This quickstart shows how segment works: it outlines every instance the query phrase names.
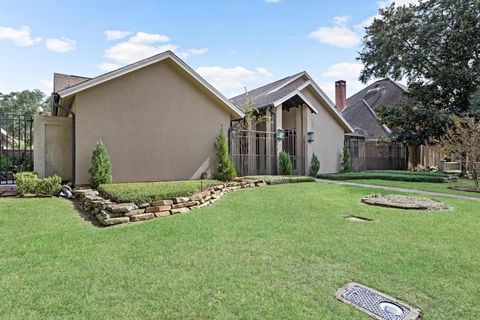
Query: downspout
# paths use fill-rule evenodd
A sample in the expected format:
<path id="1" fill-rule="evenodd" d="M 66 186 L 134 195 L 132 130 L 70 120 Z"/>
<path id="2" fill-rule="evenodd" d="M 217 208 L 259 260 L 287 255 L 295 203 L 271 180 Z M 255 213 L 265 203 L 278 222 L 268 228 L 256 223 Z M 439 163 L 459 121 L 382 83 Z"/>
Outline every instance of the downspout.
<path id="1" fill-rule="evenodd" d="M 71 138 L 72 148 L 72 177 L 71 182 L 73 187 L 75 187 L 75 182 L 76 154 L 76 115 L 74 112 L 67 108 L 59 104 L 60 98 L 60 96 L 56 93 L 52 93 L 53 106 L 54 106 L 56 113 L 57 116 L 58 112 L 58 108 L 60 108 L 68 114 L 72 116 L 72 134 Z"/>

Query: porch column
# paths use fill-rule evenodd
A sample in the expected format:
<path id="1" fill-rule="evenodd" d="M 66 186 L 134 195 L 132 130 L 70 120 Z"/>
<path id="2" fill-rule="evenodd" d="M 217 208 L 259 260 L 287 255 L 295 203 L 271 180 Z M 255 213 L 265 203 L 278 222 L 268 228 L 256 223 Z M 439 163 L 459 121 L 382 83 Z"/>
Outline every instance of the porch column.
<path id="1" fill-rule="evenodd" d="M 279 129 L 283 129 L 283 121 L 282 112 L 283 110 L 282 105 L 280 105 L 274 108 L 275 116 L 275 128 L 274 132 L 275 132 Z M 280 172 L 279 157 L 280 152 L 283 150 L 283 141 L 276 138 L 276 133 L 274 138 L 276 142 L 276 160 L 277 174 L 281 173 Z"/>
<path id="2" fill-rule="evenodd" d="M 266 172 L 267 175 L 273 174 L 272 169 L 272 164 L 274 163 L 275 157 L 274 150 L 271 149 L 274 148 L 274 144 L 276 140 L 275 134 L 274 133 L 272 137 L 272 132 L 274 132 L 274 130 L 273 126 L 274 120 L 272 116 L 272 113 L 270 109 L 266 109 L 266 117 L 270 120 L 265 123 L 265 142 L 266 150 L 265 154 Z M 270 139 L 274 139 L 273 141 Z"/>
<path id="3" fill-rule="evenodd" d="M 296 139 L 296 171 L 295 173 L 299 175 L 304 175 L 304 163 L 305 159 L 304 148 L 304 144 L 306 133 L 303 124 L 302 125 L 303 119 L 302 115 L 303 111 L 303 105 L 298 105 L 295 111 L 295 117 Z"/>
<path id="4" fill-rule="evenodd" d="M 306 104 L 302 104 L 302 118 L 304 129 L 303 133 L 305 150 L 304 148 L 304 156 L 305 172 L 308 172 L 309 167 L 311 158 L 313 153 L 313 146 L 314 142 L 310 143 L 306 141 L 306 136 L 307 132 L 312 131 L 311 120 L 311 112 L 309 108 Z M 321 155 L 317 155 L 318 158 Z M 319 137 L 314 137 L 317 138 Z"/>

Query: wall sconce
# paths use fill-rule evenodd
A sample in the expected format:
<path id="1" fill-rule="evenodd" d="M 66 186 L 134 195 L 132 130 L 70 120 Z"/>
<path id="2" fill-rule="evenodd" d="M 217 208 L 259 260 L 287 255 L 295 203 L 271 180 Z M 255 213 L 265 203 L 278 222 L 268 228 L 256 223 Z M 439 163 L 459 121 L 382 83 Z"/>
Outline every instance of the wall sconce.
<path id="1" fill-rule="evenodd" d="M 284 140 L 285 136 L 285 131 L 282 129 L 277 129 L 276 134 L 278 140 Z"/>
<path id="2" fill-rule="evenodd" d="M 314 141 L 314 132 L 310 131 L 308 132 L 307 133 L 307 140 L 309 143 Z"/>

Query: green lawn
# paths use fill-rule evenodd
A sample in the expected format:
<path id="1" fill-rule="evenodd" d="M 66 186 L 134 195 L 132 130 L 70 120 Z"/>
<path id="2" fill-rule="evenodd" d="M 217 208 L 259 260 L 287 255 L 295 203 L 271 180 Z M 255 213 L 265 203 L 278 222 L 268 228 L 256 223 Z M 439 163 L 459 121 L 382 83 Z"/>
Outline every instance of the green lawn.
<path id="1" fill-rule="evenodd" d="M 461 180 L 453 182 L 445 183 L 414 182 L 394 181 L 374 179 L 357 179 L 353 180 L 346 180 L 350 182 L 366 184 L 397 187 L 408 189 L 413 189 L 436 192 L 443 193 L 463 195 L 475 197 L 480 197 L 480 193 L 459 191 L 457 190 L 448 189 L 449 186 L 474 186 L 474 182 L 471 180 Z"/>
<path id="2" fill-rule="evenodd" d="M 69 201 L 55 198 L 31 199 L 0 199 L 0 319 L 212 319 L 371 319 L 364 314 L 334 299 L 334 290 L 351 281 L 363 283 L 421 308 L 425 319 L 476 319 L 480 311 L 478 300 L 480 293 L 480 219 L 478 202 L 446 199 L 456 210 L 445 212 L 417 212 L 366 206 L 358 201 L 363 195 L 380 191 L 348 186 L 315 183 L 299 183 L 248 189 L 227 195 L 212 206 L 181 215 L 110 228 L 97 228 L 80 218 Z M 350 222 L 342 217 L 351 214 L 374 218 L 375 222 Z"/>

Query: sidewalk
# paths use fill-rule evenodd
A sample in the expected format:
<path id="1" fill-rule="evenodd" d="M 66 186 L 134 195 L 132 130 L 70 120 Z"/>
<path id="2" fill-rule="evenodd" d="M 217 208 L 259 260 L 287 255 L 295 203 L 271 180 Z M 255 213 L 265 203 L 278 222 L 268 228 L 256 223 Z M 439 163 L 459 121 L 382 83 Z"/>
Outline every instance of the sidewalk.
<path id="1" fill-rule="evenodd" d="M 476 201 L 480 201 L 480 197 L 474 197 L 454 194 L 442 193 L 427 191 L 412 189 L 408 189 L 396 187 L 384 186 L 373 185 L 357 183 L 343 181 L 339 181 L 320 179 L 316 179 L 317 182 L 334 184 L 355 186 L 369 188 L 374 189 L 378 189 L 392 191 L 419 194 L 444 197 L 458 199 Z"/>

